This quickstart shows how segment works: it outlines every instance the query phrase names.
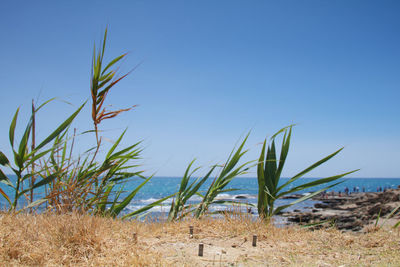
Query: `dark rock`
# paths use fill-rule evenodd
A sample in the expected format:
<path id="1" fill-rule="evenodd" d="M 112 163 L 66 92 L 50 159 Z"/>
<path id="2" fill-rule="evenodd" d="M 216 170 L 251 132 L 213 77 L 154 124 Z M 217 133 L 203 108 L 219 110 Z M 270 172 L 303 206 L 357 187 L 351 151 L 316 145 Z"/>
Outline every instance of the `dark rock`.
<path id="1" fill-rule="evenodd" d="M 383 216 L 391 212 L 392 208 L 385 205 L 380 204 L 376 204 L 368 209 L 368 211 L 367 211 L 370 216 L 372 215 L 376 215 L 380 214 L 380 216 Z"/>
<path id="2" fill-rule="evenodd" d="M 387 191 L 383 193 L 382 193 L 379 199 L 381 203 L 387 203 L 399 201 L 400 199 L 399 200 L 400 195 L 395 193 L 394 191 L 390 190 L 391 191 Z"/>
<path id="3" fill-rule="evenodd" d="M 306 213 L 300 213 L 302 214 L 298 214 L 292 217 L 290 217 L 289 216 L 288 221 L 293 222 L 302 223 L 306 223 L 310 222 L 313 218 L 312 214 Z"/>
<path id="4" fill-rule="evenodd" d="M 291 195 L 287 195 L 280 198 L 283 199 L 298 199 L 304 196 L 300 194 L 293 194 Z"/>
<path id="5" fill-rule="evenodd" d="M 322 208 L 322 209 L 330 207 L 328 205 L 320 203 L 317 203 L 313 206 L 316 208 Z"/>
<path id="6" fill-rule="evenodd" d="M 340 217 L 337 219 L 337 223 L 351 223 L 355 221 L 356 219 L 354 217 L 350 216 L 345 217 L 343 216 L 344 217 Z"/>
<path id="7" fill-rule="evenodd" d="M 378 216 L 384 216 L 392 212 L 394 204 L 398 206 L 400 199 L 400 189 L 390 189 L 385 192 L 375 193 L 361 193 L 348 195 L 339 197 L 330 195 L 327 199 L 322 197 L 316 199 L 322 202 L 314 205 L 315 209 L 312 209 L 312 212 L 304 212 L 300 213 L 297 211 L 284 213 L 288 217 L 288 221 L 300 224 L 307 224 L 311 222 L 321 222 L 330 220 L 334 222 L 337 228 L 342 230 L 361 231 L 365 225 L 372 224 Z M 397 216 L 400 218 L 400 212 Z"/>

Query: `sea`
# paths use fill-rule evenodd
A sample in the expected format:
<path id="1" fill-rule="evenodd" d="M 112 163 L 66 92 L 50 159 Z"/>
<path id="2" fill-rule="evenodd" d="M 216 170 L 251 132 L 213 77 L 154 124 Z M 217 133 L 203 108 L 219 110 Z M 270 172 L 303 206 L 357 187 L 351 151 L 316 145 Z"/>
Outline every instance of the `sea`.
<path id="1" fill-rule="evenodd" d="M 237 177 L 228 184 L 225 189 L 235 189 L 235 190 L 218 195 L 217 200 L 237 201 L 243 204 L 235 206 L 217 204 L 210 207 L 209 211 L 214 212 L 227 211 L 238 208 L 243 209 L 257 217 L 257 199 L 258 189 L 257 178 Z M 146 206 L 160 199 L 175 193 L 179 190 L 181 179 L 180 177 L 153 177 L 146 185 L 141 188 L 128 206 L 123 210 L 122 214 L 128 214 Z M 327 190 L 329 192 L 334 191 L 343 193 L 347 187 L 350 193 L 357 192 L 376 192 L 381 188 L 382 190 L 392 188 L 396 188 L 400 186 L 400 178 L 341 178 L 342 183 Z M 173 198 L 169 198 L 159 206 L 151 208 L 146 215 L 153 218 L 160 217 L 166 217 L 170 208 Z M 124 192 L 121 196 L 121 198 L 136 188 L 144 180 L 136 178 L 125 184 L 123 188 Z M 286 211 L 290 211 L 295 209 L 302 210 L 313 207 L 316 201 L 308 200 L 289 207 Z M 319 178 L 300 178 L 288 186 L 285 191 L 298 185 L 316 180 Z M 302 194 L 307 194 L 324 188 L 328 185 L 322 185 L 296 192 Z M 294 199 L 277 199 L 275 206 L 285 205 L 291 203 Z M 201 201 L 201 196 L 195 195 L 189 200 L 187 204 L 195 205 Z M 203 194 L 211 184 L 212 180 L 211 177 L 198 191 Z M 8 194 L 13 197 L 12 192 L 5 184 L 0 184 L 0 187 Z M 7 209 L 7 204 L 4 198 L 0 195 L 0 206 Z M 290 178 L 281 178 L 280 184 L 285 183 Z M 11 181 L 16 178 L 11 176 Z"/>
<path id="2" fill-rule="evenodd" d="M 138 209 L 142 208 L 151 203 L 178 191 L 179 189 L 181 178 L 175 177 L 153 177 L 138 193 L 131 203 L 127 207 L 124 212 L 129 213 Z M 248 211 L 250 207 L 253 215 L 257 216 L 257 203 L 258 187 L 257 178 L 239 177 L 233 179 L 226 188 L 237 190 L 220 194 L 217 198 L 219 200 L 235 200 L 244 203 L 248 203 L 254 206 L 254 207 L 241 205 Z M 362 192 L 376 192 L 381 188 L 382 190 L 392 188 L 397 188 L 400 184 L 400 178 L 349 178 L 345 179 L 338 179 L 343 182 L 327 190 L 327 192 L 335 191 L 343 193 L 346 187 L 350 193 L 355 191 Z M 161 206 L 152 208 L 149 212 L 153 215 L 160 215 L 165 216 L 168 212 L 173 198 L 166 200 Z M 303 210 L 312 207 L 318 201 L 307 200 L 292 206 L 285 211 L 291 211 L 295 209 Z M 301 178 L 286 187 L 286 191 L 301 184 L 317 180 L 319 178 Z M 214 205 L 210 207 L 210 212 L 223 211 L 232 209 L 232 206 L 222 205 Z M 295 193 L 304 194 L 314 192 L 327 187 L 327 184 L 297 192 Z M 278 199 L 275 203 L 275 207 L 288 204 L 294 201 L 294 199 Z M 201 196 L 193 196 L 187 204 L 195 204 L 201 201 Z M 199 192 L 205 192 L 213 180 L 211 179 L 203 185 Z M 279 184 L 283 184 L 290 179 L 282 177 Z M 134 181 L 131 186 L 133 188 L 139 184 L 139 181 Z"/>

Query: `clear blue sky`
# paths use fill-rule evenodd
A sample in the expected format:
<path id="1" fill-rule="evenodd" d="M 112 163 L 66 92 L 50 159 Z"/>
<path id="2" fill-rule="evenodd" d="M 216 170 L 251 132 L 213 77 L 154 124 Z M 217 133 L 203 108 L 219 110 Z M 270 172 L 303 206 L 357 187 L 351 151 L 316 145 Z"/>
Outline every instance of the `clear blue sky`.
<path id="1" fill-rule="evenodd" d="M 262 140 L 287 124 L 296 123 L 291 150 L 284 175 L 290 176 L 344 145 L 346 149 L 329 163 L 309 175 L 319 177 L 361 168 L 353 177 L 400 177 L 400 1 L 345 1 L 296 1 L 62 1 L 1 1 L 0 8 L 1 41 L 0 46 L 1 114 L 0 149 L 9 154 L 8 127 L 16 107 L 21 106 L 24 113 L 28 113 L 31 98 L 39 98 L 39 102 L 55 96 L 70 102 L 77 106 L 89 97 L 89 77 L 93 44 L 101 39 L 105 26 L 109 26 L 109 41 L 106 53 L 111 58 L 129 50 L 129 56 L 121 67 L 121 74 L 140 62 L 144 62 L 111 93 L 108 103 L 118 108 L 139 104 L 138 108 L 102 125 L 106 137 L 113 139 L 127 126 L 126 145 L 144 139 L 144 167 L 149 173 L 157 171 L 157 175 L 173 176 L 182 174 L 189 161 L 196 156 L 199 164 L 205 166 L 224 161 L 233 146 L 248 130 L 252 130 L 248 145 L 248 160 L 257 158 Z M 39 115 L 39 136 L 43 136 L 74 108 L 62 102 L 55 102 Z M 88 105 L 74 125 L 83 131 L 91 128 L 90 109 Z"/>

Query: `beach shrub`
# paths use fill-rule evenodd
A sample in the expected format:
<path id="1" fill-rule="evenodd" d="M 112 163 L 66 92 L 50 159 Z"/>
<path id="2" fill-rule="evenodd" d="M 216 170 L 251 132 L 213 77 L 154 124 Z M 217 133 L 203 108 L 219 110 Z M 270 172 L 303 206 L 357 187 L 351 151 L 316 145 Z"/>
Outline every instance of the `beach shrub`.
<path id="1" fill-rule="evenodd" d="M 275 134 L 271 138 L 267 148 L 267 152 L 265 152 L 266 148 L 267 140 L 265 139 L 262 147 L 257 168 L 258 190 L 258 212 L 260 217 L 267 219 L 274 215 L 291 206 L 311 198 L 316 195 L 340 183 L 338 182 L 328 185 L 324 188 L 304 196 L 288 204 L 277 207 L 274 206 L 276 200 L 284 196 L 320 185 L 325 185 L 329 183 L 334 182 L 340 178 L 359 170 L 355 170 L 341 174 L 319 179 L 311 182 L 307 182 L 297 186 L 293 186 L 294 182 L 325 162 L 337 155 L 343 148 L 342 148 L 313 164 L 289 179 L 286 183 L 280 184 L 281 175 L 289 150 L 293 124 L 280 130 Z M 283 136 L 279 159 L 277 157 L 275 145 L 275 139 L 283 133 Z"/>

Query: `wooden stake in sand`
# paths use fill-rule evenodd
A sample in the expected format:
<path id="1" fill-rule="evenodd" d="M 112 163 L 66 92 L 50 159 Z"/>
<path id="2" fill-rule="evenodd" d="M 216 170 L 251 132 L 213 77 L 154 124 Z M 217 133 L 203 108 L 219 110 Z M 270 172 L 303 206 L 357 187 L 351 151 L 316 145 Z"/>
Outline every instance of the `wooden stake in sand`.
<path id="1" fill-rule="evenodd" d="M 137 233 L 134 232 L 133 235 L 133 239 L 136 244 L 137 241 Z"/>
<path id="2" fill-rule="evenodd" d="M 202 243 L 200 243 L 199 246 L 198 256 L 203 256 L 204 244 Z"/>
<path id="3" fill-rule="evenodd" d="M 189 237 L 192 238 L 193 238 L 193 231 L 194 227 L 193 226 L 189 226 L 189 235 L 190 233 Z"/>
<path id="4" fill-rule="evenodd" d="M 252 244 L 253 247 L 256 247 L 257 239 L 257 235 L 253 235 Z"/>

